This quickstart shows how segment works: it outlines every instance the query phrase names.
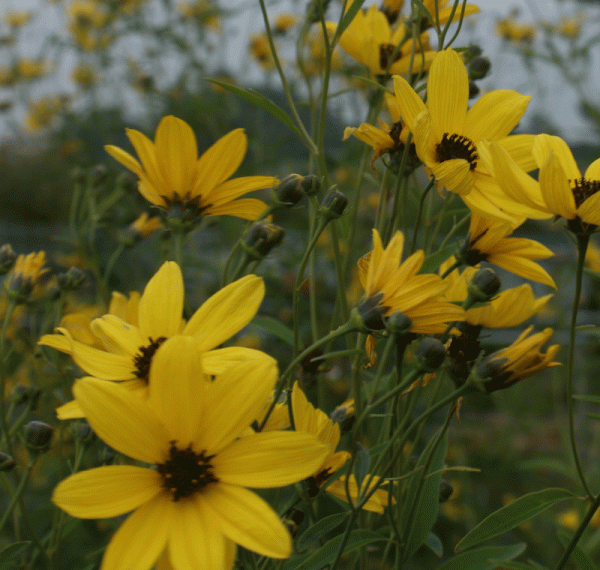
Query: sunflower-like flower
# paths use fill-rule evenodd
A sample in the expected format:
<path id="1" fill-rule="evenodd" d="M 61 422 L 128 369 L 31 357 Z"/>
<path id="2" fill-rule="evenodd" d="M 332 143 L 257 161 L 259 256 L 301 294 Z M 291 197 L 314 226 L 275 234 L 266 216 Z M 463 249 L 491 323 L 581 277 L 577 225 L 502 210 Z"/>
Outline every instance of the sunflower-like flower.
<path id="1" fill-rule="evenodd" d="M 535 166 L 531 151 L 533 135 L 508 135 L 517 124 L 525 112 L 530 98 L 511 90 L 497 90 L 487 93 L 468 110 L 469 88 L 468 74 L 465 66 L 456 52 L 449 48 L 438 53 L 431 66 L 427 86 L 427 101 L 426 105 L 405 79 L 395 75 L 394 86 L 402 117 L 412 132 L 417 154 L 426 165 L 428 173 L 436 179 L 439 188 L 443 187 L 460 195 L 471 210 L 483 216 L 515 223 L 521 221 L 526 217 L 547 217 L 536 210 L 528 208 L 508 198 L 500 189 L 480 160 L 479 145 L 483 139 L 495 140 L 510 153 L 520 166 L 526 170 L 533 170 Z"/>
<path id="2" fill-rule="evenodd" d="M 183 278 L 179 266 L 173 261 L 164 264 L 148 283 L 140 299 L 137 317 L 133 314 L 127 321 L 111 313 L 92 321 L 90 330 L 102 343 L 104 351 L 74 339 L 65 328 L 57 328 L 59 334 L 43 335 L 38 344 L 52 347 L 71 356 L 76 364 L 88 374 L 97 378 L 110 381 L 127 381 L 125 385 L 143 397 L 147 397 L 150 367 L 157 349 L 169 338 L 179 334 L 194 338 L 196 349 L 204 352 L 203 365 L 207 374 L 219 374 L 232 364 L 251 359 L 273 359 L 261 351 L 243 347 L 215 348 L 243 328 L 255 315 L 264 296 L 264 284 L 262 278 L 252 275 L 246 276 L 225 287 L 207 300 L 194 314 L 186 324 L 182 317 L 184 300 Z M 81 416 L 81 411 L 76 402 L 69 402 L 57 410 L 59 419 L 69 419 Z"/>
<path id="3" fill-rule="evenodd" d="M 477 375 L 482 381 L 486 391 L 491 392 L 510 387 L 515 383 L 547 368 L 562 365 L 553 360 L 560 348 L 559 344 L 548 346 L 546 353 L 541 353 L 541 348 L 549 339 L 553 333 L 552 328 L 547 328 L 542 331 L 529 336 L 534 327 L 527 327 L 511 345 L 487 356 L 482 362 L 477 365 Z"/>
<path id="4" fill-rule="evenodd" d="M 421 32 L 433 27 L 436 20 L 439 25 L 444 25 L 452 18 L 453 23 L 461 18 L 462 10 L 462 6 L 458 7 L 455 10 L 453 5 L 448 6 L 451 0 L 423 0 L 422 4 L 423 8 L 422 17 L 420 25 Z M 404 0 L 383 0 L 382 9 L 391 24 L 395 23 L 401 13 L 402 8 L 404 4 Z M 471 4 L 464 4 L 464 17 L 479 12 L 480 8 Z"/>
<path id="5" fill-rule="evenodd" d="M 547 216 L 556 215 L 564 218 L 576 226 L 582 224 L 596 226 L 600 225 L 600 159 L 595 160 L 587 169 L 583 177 L 567 144 L 559 137 L 544 134 L 535 136 L 532 148 L 533 156 L 539 171 L 538 182 L 521 170 L 516 162 L 506 153 L 505 149 L 494 143 L 489 144 L 488 151 L 490 166 L 497 175 L 497 180 L 505 193 L 513 199 L 520 201 L 528 208 Z"/>
<path id="6" fill-rule="evenodd" d="M 308 479 L 308 493 L 315 497 L 320 487 L 324 485 L 330 477 L 348 461 L 351 457 L 347 451 L 336 451 L 340 438 L 340 429 L 339 424 L 335 423 L 322 411 L 311 405 L 296 381 L 292 391 L 292 408 L 296 432 L 302 432 L 314 435 L 321 443 L 326 445 L 328 449 L 328 455 Z M 347 502 L 346 485 L 346 478 L 352 501 L 356 502 L 360 492 L 366 493 L 369 489 L 359 489 L 354 475 L 348 474 L 330 483 L 324 490 L 337 498 Z M 364 505 L 363 509 L 379 513 L 383 513 L 388 503 L 388 492 L 382 489 L 377 489 Z M 379 478 L 373 478 L 370 488 L 379 483 Z"/>
<path id="7" fill-rule="evenodd" d="M 366 303 L 370 303 L 381 316 L 388 316 L 396 312 L 404 314 L 410 321 L 409 332 L 427 334 L 439 334 L 445 331 L 449 323 L 465 320 L 465 313 L 462 308 L 442 298 L 447 285 L 438 274 L 418 274 L 425 257 L 424 252 L 420 249 L 401 263 L 404 240 L 403 232 L 397 232 L 384 249 L 378 231 L 373 229 L 373 251 L 359 259 L 358 265 L 359 277 L 365 291 Z"/>
<path id="8" fill-rule="evenodd" d="M 245 487 L 268 488 L 290 485 L 308 476 L 322 464 L 327 452 L 326 447 L 309 434 L 292 432 L 246 433 L 248 426 L 259 413 L 273 388 L 278 370 L 273 360 L 245 362 L 231 368 L 211 381 L 202 366 L 202 356 L 193 337 L 177 336 L 166 341 L 157 353 L 150 372 L 151 380 L 148 400 L 144 401 L 120 385 L 95 379 L 84 379 L 76 382 L 73 392 L 93 430 L 103 441 L 124 455 L 154 466 L 111 465 L 77 473 L 62 481 L 54 490 L 52 501 L 72 516 L 90 519 L 118 516 L 134 510 L 111 539 L 100 567 L 104 570 L 149 570 L 166 550 L 172 568 L 218 570 L 232 568 L 233 562 L 227 542 L 231 541 L 264 556 L 285 558 L 291 555 L 291 537 L 279 517 L 265 501 Z"/>
<path id="9" fill-rule="evenodd" d="M 22 254 L 18 256 L 11 270 L 7 275 L 7 285 L 9 298 L 13 299 L 18 303 L 22 303 L 26 301 L 39 283 L 41 278 L 50 270 L 45 266 L 46 262 L 45 252 L 41 251 L 36 253 Z"/>
<path id="10" fill-rule="evenodd" d="M 472 213 L 469 232 L 466 240 L 460 251 L 461 260 L 468 264 L 473 266 L 485 261 L 503 268 L 508 271 L 534 281 L 552 286 L 556 289 L 556 285 L 550 275 L 538 264 L 534 260 L 548 258 L 555 254 L 545 246 L 534 240 L 523 238 L 507 237 L 514 229 L 510 223 L 494 221 Z"/>
<path id="11" fill-rule="evenodd" d="M 346 127 L 344 131 L 343 140 L 353 136 L 372 147 L 375 153 L 371 162 L 371 166 L 376 159 L 385 154 L 389 155 L 392 166 L 400 163 L 408 139 L 409 131 L 400 118 L 400 111 L 397 99 L 390 94 L 386 92 L 384 96 L 392 121 L 392 125 L 387 124 L 378 117 L 379 128 L 367 123 L 363 123 L 358 127 Z M 411 143 L 409 149 L 409 153 L 407 166 L 411 172 L 420 160 L 416 157 L 415 145 Z"/>
<path id="12" fill-rule="evenodd" d="M 435 56 L 435 51 L 430 50 L 429 38 L 427 33 L 421 34 L 416 47 L 417 53 L 412 56 L 413 45 L 411 34 L 403 22 L 393 32 L 384 12 L 378 10 L 373 4 L 367 11 L 359 10 L 351 22 L 341 35 L 339 39 L 340 46 L 352 57 L 369 68 L 372 74 L 376 75 L 397 74 L 407 74 L 411 68 L 414 73 L 427 70 Z M 333 35 L 337 28 L 337 24 L 330 22 L 326 22 L 328 35 Z"/>
<path id="13" fill-rule="evenodd" d="M 140 161 L 116 146 L 108 145 L 104 148 L 114 158 L 138 176 L 140 193 L 152 203 L 162 208 L 178 207 L 189 210 L 196 216 L 230 215 L 250 220 L 256 219 L 266 208 L 266 203 L 256 199 L 236 199 L 252 191 L 275 186 L 279 180 L 268 176 L 248 176 L 228 180 L 241 164 L 247 149 L 247 138 L 243 129 L 235 129 L 220 139 L 199 158 L 194 132 L 186 122 L 173 116 L 166 116 L 160 122 L 156 131 L 154 143 L 138 130 L 126 129 L 127 135 L 138 155 Z"/>

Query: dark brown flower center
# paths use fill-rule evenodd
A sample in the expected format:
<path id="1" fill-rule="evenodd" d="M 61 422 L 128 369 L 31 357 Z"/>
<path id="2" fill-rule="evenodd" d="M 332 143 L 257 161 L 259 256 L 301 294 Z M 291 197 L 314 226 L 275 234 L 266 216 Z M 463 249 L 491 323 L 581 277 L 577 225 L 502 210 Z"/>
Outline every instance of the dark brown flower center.
<path id="1" fill-rule="evenodd" d="M 318 493 L 320 487 L 328 480 L 332 473 L 330 468 L 326 468 L 318 473 L 316 476 L 310 476 L 307 480 L 308 493 L 310 497 L 315 497 Z"/>
<path id="2" fill-rule="evenodd" d="M 192 197 L 189 192 L 184 196 L 182 197 L 176 194 L 171 196 L 161 195 L 166 205 L 166 209 L 170 218 L 192 219 L 201 217 L 204 211 L 211 207 L 213 204 L 200 205 L 201 196 L 199 195 Z"/>
<path id="3" fill-rule="evenodd" d="M 138 350 L 139 352 L 134 359 L 134 364 L 136 368 L 135 373 L 134 371 L 136 377 L 148 384 L 149 380 L 149 373 L 151 361 L 153 356 L 160 346 L 166 339 L 166 337 L 160 337 L 155 340 L 149 337 L 150 344 L 145 346 L 140 346 Z"/>
<path id="4" fill-rule="evenodd" d="M 580 178 L 569 182 L 570 182 L 576 206 L 578 209 L 584 201 L 600 190 L 600 180 L 588 180 L 584 178 Z"/>
<path id="5" fill-rule="evenodd" d="M 378 47 L 380 48 L 379 59 L 379 65 L 382 70 L 387 70 L 388 66 L 397 61 L 402 57 L 401 48 L 393 44 L 382 44 Z"/>
<path id="6" fill-rule="evenodd" d="M 468 138 L 462 135 L 454 134 L 444 133 L 441 142 L 436 145 L 436 155 L 438 163 L 453 159 L 463 159 L 469 162 L 470 166 L 470 170 L 474 170 L 477 165 L 477 159 L 479 158 L 475 144 Z"/>
<path id="7" fill-rule="evenodd" d="M 185 449 L 176 448 L 176 441 L 170 441 L 169 457 L 165 463 L 158 465 L 158 472 L 162 475 L 164 488 L 171 493 L 174 501 L 191 496 L 195 493 L 200 492 L 210 484 L 218 481 L 213 472 L 213 467 L 210 462 L 214 455 L 206 455 L 205 449 L 198 454 L 192 450 L 191 444 Z"/>

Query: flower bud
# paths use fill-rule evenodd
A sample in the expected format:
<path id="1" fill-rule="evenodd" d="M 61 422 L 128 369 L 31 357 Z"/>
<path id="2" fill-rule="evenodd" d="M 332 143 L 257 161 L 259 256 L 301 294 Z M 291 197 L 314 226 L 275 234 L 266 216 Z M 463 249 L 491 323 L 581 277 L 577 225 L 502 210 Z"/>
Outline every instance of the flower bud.
<path id="1" fill-rule="evenodd" d="M 347 197 L 336 188 L 338 187 L 334 185 L 327 190 L 327 192 L 319 209 L 319 213 L 328 220 L 337 219 L 342 215 L 347 205 L 348 201 Z"/>
<path id="2" fill-rule="evenodd" d="M 49 449 L 54 431 L 53 427 L 43 422 L 37 421 L 30 421 L 25 427 L 25 442 L 28 449 L 33 452 L 43 453 Z"/>
<path id="3" fill-rule="evenodd" d="M 86 274 L 79 268 L 74 266 L 69 268 L 66 272 L 62 273 L 57 276 L 57 283 L 59 288 L 64 291 L 77 291 L 84 287 L 86 283 Z"/>
<path id="4" fill-rule="evenodd" d="M 274 224 L 264 221 L 259 221 L 253 223 L 244 239 L 243 244 L 244 249 L 250 257 L 257 260 L 265 257 L 271 250 L 282 242 L 285 233 L 282 228 Z"/>
<path id="5" fill-rule="evenodd" d="M 34 411 L 37 407 L 42 391 L 39 387 L 33 386 L 28 386 L 18 383 L 13 390 L 11 396 L 15 406 L 20 404 L 29 403 L 30 409 Z"/>
<path id="6" fill-rule="evenodd" d="M 9 471 L 13 469 L 16 464 L 14 458 L 7 454 L 0 451 L 0 471 L 4 472 L 5 471 Z"/>
<path id="7" fill-rule="evenodd" d="M 487 302 L 497 293 L 500 288 L 501 284 L 499 279 L 493 270 L 489 268 L 484 268 L 478 270 L 468 284 L 467 290 L 468 288 L 469 297 L 478 302 Z"/>
<path id="8" fill-rule="evenodd" d="M 75 438 L 79 439 L 83 444 L 87 446 L 91 445 L 94 441 L 96 436 L 88 422 L 85 420 L 80 420 L 72 424 L 71 425 L 71 432 Z"/>
<path id="9" fill-rule="evenodd" d="M 411 319 L 403 313 L 399 311 L 394 311 L 390 316 L 385 319 L 385 328 L 392 333 L 398 335 L 403 335 L 409 332 L 411 327 L 412 323 Z"/>
<path id="10" fill-rule="evenodd" d="M 90 173 L 90 183 L 92 187 L 96 187 L 103 183 L 106 179 L 108 175 L 108 171 L 106 167 L 102 164 L 98 164 L 93 167 Z"/>
<path id="11" fill-rule="evenodd" d="M 308 175 L 303 178 L 301 185 L 306 194 L 310 196 L 318 193 L 321 189 L 321 181 L 319 177 L 315 175 Z"/>
<path id="12" fill-rule="evenodd" d="M 468 98 L 471 99 L 479 95 L 480 91 L 480 89 L 478 85 L 472 81 L 469 81 L 469 91 Z"/>
<path id="13" fill-rule="evenodd" d="M 368 332 L 385 328 L 383 317 L 388 307 L 380 305 L 385 293 L 378 293 L 362 301 L 352 312 L 351 317 L 359 329 L 364 332 Z"/>
<path id="14" fill-rule="evenodd" d="M 470 44 L 462 53 L 464 63 L 468 65 L 473 59 L 480 56 L 483 52 L 482 48 L 475 44 Z"/>
<path id="15" fill-rule="evenodd" d="M 13 266 L 17 258 L 17 256 L 10 244 L 5 244 L 0 247 L 0 276 L 8 273 Z"/>
<path id="16" fill-rule="evenodd" d="M 468 72 L 469 80 L 473 81 L 483 79 L 489 72 L 491 68 L 491 63 L 488 57 L 482 56 L 477 56 L 470 61 L 468 65 Z"/>
<path id="17" fill-rule="evenodd" d="M 74 182 L 77 183 L 82 184 L 84 183 L 86 178 L 86 174 L 84 169 L 80 167 L 76 167 L 71 170 L 70 175 Z"/>
<path id="18" fill-rule="evenodd" d="M 452 484 L 446 479 L 442 478 L 440 481 L 439 496 L 439 502 L 442 503 L 446 502 L 452 495 L 454 491 Z"/>
<path id="19" fill-rule="evenodd" d="M 414 354 L 414 358 L 420 370 L 427 372 L 435 372 L 443 363 L 447 353 L 444 344 L 439 340 L 433 337 L 426 337 L 417 344 Z"/>
<path id="20" fill-rule="evenodd" d="M 298 174 L 289 174 L 273 189 L 273 193 L 276 198 L 276 200 L 286 207 L 291 207 L 299 202 L 306 194 L 306 193 L 303 187 L 304 177 Z"/>

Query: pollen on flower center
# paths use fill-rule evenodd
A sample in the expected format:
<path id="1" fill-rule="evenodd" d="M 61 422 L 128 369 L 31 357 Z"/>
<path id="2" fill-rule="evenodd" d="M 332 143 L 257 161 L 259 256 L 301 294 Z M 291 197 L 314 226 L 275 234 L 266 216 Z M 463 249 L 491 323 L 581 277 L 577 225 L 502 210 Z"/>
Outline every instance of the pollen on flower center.
<path id="1" fill-rule="evenodd" d="M 573 196 L 577 207 L 578 209 L 585 200 L 600 190 L 600 180 L 588 180 L 582 177 L 578 179 L 571 181 Z"/>
<path id="2" fill-rule="evenodd" d="M 171 493 L 174 501 L 188 497 L 195 493 L 200 492 L 210 484 L 219 482 L 213 473 L 213 467 L 210 462 L 214 455 L 207 456 L 204 450 L 198 454 L 192 450 L 191 444 L 185 449 L 176 448 L 176 441 L 170 441 L 169 458 L 162 464 L 158 464 L 158 472 L 162 475 L 164 488 Z"/>
<path id="3" fill-rule="evenodd" d="M 153 356 L 161 345 L 166 339 L 166 337 L 160 337 L 155 340 L 149 337 L 150 344 L 148 345 L 139 347 L 139 352 L 134 359 L 134 363 L 136 368 L 135 373 L 136 377 L 148 383 L 150 366 Z"/>
<path id="4" fill-rule="evenodd" d="M 468 161 L 470 165 L 470 170 L 476 169 L 478 156 L 476 147 L 472 140 L 462 135 L 454 134 L 444 133 L 441 142 L 436 145 L 436 149 L 437 161 L 441 163 L 447 160 L 456 159 L 463 159 Z"/>
<path id="5" fill-rule="evenodd" d="M 402 56 L 401 49 L 397 46 L 393 44 L 381 44 L 379 47 L 379 64 L 382 70 L 387 69 L 388 65 L 397 61 L 400 60 Z M 392 59 L 392 57 L 395 52 L 395 54 Z"/>

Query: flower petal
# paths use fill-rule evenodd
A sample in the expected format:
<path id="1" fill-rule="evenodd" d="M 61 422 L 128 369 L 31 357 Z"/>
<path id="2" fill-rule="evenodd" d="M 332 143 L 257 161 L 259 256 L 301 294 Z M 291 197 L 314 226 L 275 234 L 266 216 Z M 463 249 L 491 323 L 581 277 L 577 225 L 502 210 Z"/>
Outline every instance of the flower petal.
<path id="1" fill-rule="evenodd" d="M 250 192 L 262 189 L 275 187 L 280 182 L 277 178 L 269 176 L 248 176 L 231 179 L 224 182 L 215 188 L 214 195 L 211 195 L 209 201 L 211 205 L 211 209 L 230 202 L 239 197 Z"/>
<path id="2" fill-rule="evenodd" d="M 84 418 L 85 416 L 79 405 L 75 399 L 61 406 L 56 409 L 57 419 L 62 420 Z"/>
<path id="3" fill-rule="evenodd" d="M 322 466 L 329 452 L 329 447 L 310 434 L 302 432 L 272 432 L 252 434 L 236 440 L 219 452 L 213 460 L 216 475 L 223 483 L 259 488 L 267 488 L 283 486 L 299 481 L 311 475 Z"/>
<path id="4" fill-rule="evenodd" d="M 549 210 L 553 213 L 567 219 L 573 219 L 576 215 L 576 207 L 574 198 L 568 181 L 568 177 L 559 158 L 552 151 L 546 158 L 545 162 L 541 165 L 539 175 L 539 180 L 541 192 Z"/>
<path id="5" fill-rule="evenodd" d="M 532 150 L 534 158 L 538 167 L 541 169 L 551 152 L 558 159 L 567 180 L 574 180 L 580 178 L 581 174 L 576 162 L 566 142 L 556 136 L 552 136 L 545 134 L 535 136 Z"/>
<path id="6" fill-rule="evenodd" d="M 132 511 L 153 498 L 162 491 L 160 474 L 153 470 L 136 466 L 122 465 L 112 465 L 99 467 L 73 474 L 60 482 L 53 492 L 52 501 L 58 506 L 72 516 L 87 519 L 114 517 Z"/>
<path id="7" fill-rule="evenodd" d="M 596 193 L 585 200 L 577 210 L 578 217 L 584 222 L 589 224 L 600 225 L 600 193 Z"/>
<path id="8" fill-rule="evenodd" d="M 587 180 L 592 181 L 596 181 L 600 180 L 600 159 L 593 161 L 587 169 L 584 176 Z"/>
<path id="9" fill-rule="evenodd" d="M 214 349 L 204 353 L 202 359 L 202 363 L 205 373 L 209 375 L 220 375 L 229 368 L 240 363 L 250 360 L 257 360 L 270 359 L 271 357 L 259 350 L 242 347 L 233 346 L 219 349 Z"/>
<path id="10" fill-rule="evenodd" d="M 116 381 L 133 379 L 135 376 L 135 368 L 131 357 L 129 356 L 111 353 L 91 347 L 73 340 L 71 355 L 75 363 L 88 374 L 97 378 Z"/>
<path id="11" fill-rule="evenodd" d="M 117 384 L 93 378 L 87 378 L 76 381 L 73 390 L 76 399 L 92 428 L 101 439 L 116 450 L 132 458 L 149 463 L 159 463 L 166 458 L 170 439 L 169 435 L 149 405 L 134 392 Z"/>
<path id="12" fill-rule="evenodd" d="M 128 137 L 135 149 L 145 173 L 146 197 L 153 203 L 163 205 L 163 200 L 160 195 L 172 196 L 172 192 L 159 169 L 156 158 L 156 154 L 153 142 L 142 133 L 133 129 L 126 129 L 126 133 Z M 153 196 L 152 200 L 149 196 Z"/>
<path id="13" fill-rule="evenodd" d="M 267 208 L 267 204 L 260 200 L 251 198 L 239 199 L 217 206 L 208 208 L 205 212 L 205 216 L 229 215 L 252 221 L 257 219 Z"/>
<path id="14" fill-rule="evenodd" d="M 148 339 L 141 337 L 139 329 L 127 323 L 118 317 L 109 314 L 94 320 L 91 325 L 91 330 L 102 342 L 106 350 L 112 353 L 132 357 L 136 355 L 140 347 L 147 344 Z"/>
<path id="15" fill-rule="evenodd" d="M 244 488 L 223 484 L 218 484 L 206 491 L 200 498 L 205 501 L 211 513 L 210 519 L 232 541 L 248 549 L 263 555 L 275 558 L 288 558 L 291 553 L 291 536 L 277 515 L 267 503 L 256 494 Z"/>
<path id="16" fill-rule="evenodd" d="M 255 315 L 264 297 L 264 283 L 261 277 L 253 275 L 248 275 L 228 285 L 210 297 L 192 316 L 184 329 L 183 334 L 199 337 L 200 347 L 204 350 L 209 350 L 217 346 L 242 329 Z"/>
<path id="17" fill-rule="evenodd" d="M 427 109 L 421 98 L 414 90 L 406 80 L 400 76 L 393 76 L 395 95 L 399 106 L 402 119 L 411 131 L 413 130 L 416 117 L 422 112 Z"/>
<path id="18" fill-rule="evenodd" d="M 131 171 L 140 177 L 144 174 L 141 165 L 132 155 L 120 148 L 112 145 L 105 145 L 106 152 L 123 165 Z"/>
<path id="19" fill-rule="evenodd" d="M 468 161 L 464 159 L 450 159 L 440 163 L 431 165 L 432 171 L 437 181 L 446 188 L 462 196 L 468 195 L 474 184 L 474 179 L 470 169 L 470 165 Z"/>
<path id="20" fill-rule="evenodd" d="M 156 341 L 159 337 L 170 337 L 181 332 L 184 297 L 183 279 L 179 266 L 174 261 L 167 261 L 149 281 L 140 300 L 139 307 L 139 315 L 140 331 L 143 338 L 151 338 Z"/>
<path id="21" fill-rule="evenodd" d="M 165 494 L 160 494 L 153 500 L 149 501 L 138 508 L 121 526 L 113 536 L 106 550 L 102 563 L 101 570 L 150 570 L 166 546 L 169 535 L 176 519 L 177 505 Z"/>

